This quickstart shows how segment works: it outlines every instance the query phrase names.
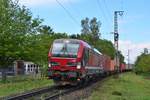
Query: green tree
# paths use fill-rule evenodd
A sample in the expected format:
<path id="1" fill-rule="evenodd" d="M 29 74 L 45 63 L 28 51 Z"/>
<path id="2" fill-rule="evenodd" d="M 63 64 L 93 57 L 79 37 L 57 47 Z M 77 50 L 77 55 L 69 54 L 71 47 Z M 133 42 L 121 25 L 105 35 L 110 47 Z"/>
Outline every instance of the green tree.
<path id="1" fill-rule="evenodd" d="M 28 40 L 29 38 L 32 34 L 36 34 L 38 32 L 40 24 L 41 24 L 42 20 L 38 18 L 32 18 L 32 16 L 31 12 L 27 8 L 23 6 L 19 6 L 18 1 L 6 0 L 0 0 L 0 37 L 0 59 L 1 57 L 0 66 L 1 68 L 5 68 L 9 66 L 14 60 L 19 59 L 23 59 L 26 54 L 26 49 L 30 43 L 28 42 L 31 40 Z"/>
<path id="2" fill-rule="evenodd" d="M 86 17 L 86 18 L 81 20 L 81 25 L 82 29 L 81 30 L 81 34 L 89 34 L 90 32 L 89 20 L 90 19 Z"/>
<path id="3" fill-rule="evenodd" d="M 79 34 L 73 34 L 67 37 L 70 37 L 68 38 L 76 39 L 80 39 L 81 37 L 81 35 Z"/>
<path id="4" fill-rule="evenodd" d="M 137 73 L 150 72 L 150 54 L 146 54 L 142 53 L 141 55 L 137 57 L 137 59 L 135 63 L 135 70 Z"/>
<path id="5" fill-rule="evenodd" d="M 111 41 L 99 39 L 96 43 L 96 46 L 95 46 L 98 50 L 104 54 L 105 54 L 111 57 L 111 59 L 114 59 L 115 55 L 115 49 Z"/>
<path id="6" fill-rule="evenodd" d="M 94 17 L 93 19 L 89 20 L 89 18 L 82 19 L 81 22 L 82 29 L 81 30 L 81 34 L 84 39 L 86 38 L 86 40 L 90 40 L 92 44 L 92 45 L 96 45 L 95 44 L 100 37 L 101 33 L 100 35 L 100 28 L 101 24 L 100 21 L 97 21 L 97 18 Z"/>
<path id="7" fill-rule="evenodd" d="M 39 30 L 40 34 L 44 34 L 53 35 L 54 34 L 53 30 L 50 26 L 44 25 L 42 25 Z"/>
<path id="8" fill-rule="evenodd" d="M 99 30 L 101 25 L 100 21 L 97 21 L 97 18 L 93 17 L 95 18 L 91 19 L 90 24 L 90 28 L 93 39 L 94 40 L 98 40 L 100 36 L 100 30 Z"/>
<path id="9" fill-rule="evenodd" d="M 124 57 L 122 53 L 121 52 L 120 50 L 119 53 L 119 59 L 120 63 L 126 63 L 124 61 Z"/>

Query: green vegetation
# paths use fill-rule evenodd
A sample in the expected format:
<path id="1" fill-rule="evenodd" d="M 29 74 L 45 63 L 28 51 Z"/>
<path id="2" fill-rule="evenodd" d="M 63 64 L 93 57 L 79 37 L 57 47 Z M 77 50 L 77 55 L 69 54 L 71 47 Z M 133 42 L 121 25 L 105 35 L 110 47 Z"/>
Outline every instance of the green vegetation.
<path id="1" fill-rule="evenodd" d="M 104 54 L 108 55 L 109 56 L 113 59 L 114 59 L 115 55 L 115 49 L 111 41 L 105 40 L 98 40 L 98 42 L 96 44 L 96 48 Z"/>
<path id="2" fill-rule="evenodd" d="M 102 81 L 89 98 L 89 100 L 150 100 L 150 76 L 149 78 L 145 76 L 140 76 L 133 73 L 123 73 L 125 74 L 121 74 L 119 79 L 114 79 L 114 77 L 110 77 Z"/>
<path id="3" fill-rule="evenodd" d="M 142 73 L 146 72 L 146 73 L 150 72 L 150 54 L 146 54 L 144 53 L 139 56 L 138 57 L 135 63 L 135 72 L 138 73 Z"/>
<path id="4" fill-rule="evenodd" d="M 45 78 L 36 77 L 36 78 L 32 76 L 23 76 L 19 77 L 21 76 L 17 76 L 15 77 L 9 78 L 7 79 L 7 83 L 0 82 L 0 97 L 4 96 L 8 96 L 8 95 L 21 93 L 26 91 L 42 87 L 49 86 L 53 84 L 52 80 L 49 80 Z"/>
<path id="5" fill-rule="evenodd" d="M 31 12 L 25 7 L 24 6 L 20 7 L 17 0 L 13 2 L 12 0 L 0 0 L 0 28 L 0 58 L 1 62 L 0 63 L 0 67 L 4 67 L 2 68 L 8 67 L 8 65 L 12 63 L 14 60 L 19 59 L 26 58 L 27 53 L 28 54 L 27 50 L 30 49 L 30 46 L 33 45 L 33 41 L 29 40 L 32 34 L 36 34 L 39 28 L 42 21 L 41 19 L 37 18 L 33 18 Z"/>

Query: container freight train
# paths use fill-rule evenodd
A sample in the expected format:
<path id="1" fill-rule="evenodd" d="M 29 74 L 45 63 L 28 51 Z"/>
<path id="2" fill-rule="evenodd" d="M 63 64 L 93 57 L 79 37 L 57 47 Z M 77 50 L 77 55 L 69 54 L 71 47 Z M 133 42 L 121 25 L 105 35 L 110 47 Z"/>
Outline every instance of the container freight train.
<path id="1" fill-rule="evenodd" d="M 75 85 L 79 83 L 88 81 L 90 79 L 106 75 L 115 72 L 114 64 L 115 62 L 108 56 L 101 53 L 96 49 L 92 47 L 84 41 L 75 39 L 58 39 L 54 41 L 50 49 L 48 56 L 49 63 L 48 74 L 49 79 L 53 79 L 56 85 L 64 85 L 68 84 Z M 121 65 L 123 69 L 121 71 L 125 70 L 123 65 Z"/>

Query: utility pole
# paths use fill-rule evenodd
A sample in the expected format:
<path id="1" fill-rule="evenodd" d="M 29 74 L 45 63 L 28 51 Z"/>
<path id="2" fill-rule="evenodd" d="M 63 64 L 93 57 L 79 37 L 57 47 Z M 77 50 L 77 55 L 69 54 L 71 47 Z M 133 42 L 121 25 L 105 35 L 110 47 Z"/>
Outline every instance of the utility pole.
<path id="1" fill-rule="evenodd" d="M 130 50 L 128 48 L 128 70 L 130 66 Z"/>
<path id="2" fill-rule="evenodd" d="M 115 62 L 115 68 L 117 71 L 117 76 L 118 78 L 118 74 L 120 70 L 120 66 L 119 68 L 120 64 L 119 66 L 119 60 L 118 47 L 119 34 L 118 31 L 118 13 L 121 17 L 122 16 L 124 11 L 115 11 L 114 14 L 114 44 L 116 52 L 115 55 L 115 60 L 116 64 Z"/>

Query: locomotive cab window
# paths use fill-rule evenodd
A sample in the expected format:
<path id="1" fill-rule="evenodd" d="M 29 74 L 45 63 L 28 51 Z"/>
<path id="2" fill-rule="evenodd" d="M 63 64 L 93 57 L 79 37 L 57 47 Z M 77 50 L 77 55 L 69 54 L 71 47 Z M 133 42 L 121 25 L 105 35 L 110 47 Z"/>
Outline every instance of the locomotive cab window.
<path id="1" fill-rule="evenodd" d="M 52 48 L 52 56 L 55 57 L 63 57 L 76 58 L 77 56 L 78 51 L 79 47 L 79 43 L 76 42 L 66 41 L 61 42 L 63 41 L 57 41 L 59 42 L 54 42 Z"/>

